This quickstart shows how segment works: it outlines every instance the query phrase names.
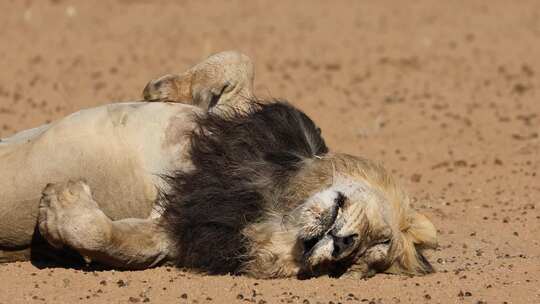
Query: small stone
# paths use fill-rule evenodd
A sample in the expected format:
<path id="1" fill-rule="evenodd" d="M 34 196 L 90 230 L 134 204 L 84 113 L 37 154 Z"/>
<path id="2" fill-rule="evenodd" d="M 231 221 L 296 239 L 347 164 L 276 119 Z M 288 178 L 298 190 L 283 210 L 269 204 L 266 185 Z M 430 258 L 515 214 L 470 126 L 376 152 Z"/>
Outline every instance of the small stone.
<path id="1" fill-rule="evenodd" d="M 116 283 L 119 288 L 125 287 L 129 284 L 125 282 L 125 281 L 121 279 L 116 282 Z"/>
<path id="2" fill-rule="evenodd" d="M 458 160 L 454 162 L 454 166 L 459 167 L 465 167 L 467 166 L 467 162 L 464 160 Z"/>

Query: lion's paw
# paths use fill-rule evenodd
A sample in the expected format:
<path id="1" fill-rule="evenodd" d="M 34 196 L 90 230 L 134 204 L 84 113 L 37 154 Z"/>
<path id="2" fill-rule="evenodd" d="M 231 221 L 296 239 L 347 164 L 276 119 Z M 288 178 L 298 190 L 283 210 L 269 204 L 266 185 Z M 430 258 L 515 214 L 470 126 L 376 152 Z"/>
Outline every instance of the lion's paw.
<path id="1" fill-rule="evenodd" d="M 39 209 L 38 225 L 40 233 L 54 248 L 61 248 L 64 246 L 68 246 L 80 252 L 97 250 L 103 246 L 104 242 L 110 237 L 111 223 L 110 219 L 100 210 L 96 202 L 93 200 L 89 186 L 82 181 L 74 182 L 71 181 L 66 183 L 52 184 L 48 184 L 43 191 Z"/>
<path id="2" fill-rule="evenodd" d="M 191 96 L 179 96 L 179 92 L 182 90 L 178 86 L 182 83 L 182 79 L 177 75 L 170 74 L 151 81 L 144 87 L 143 96 L 144 100 L 149 101 L 162 101 L 181 102 L 181 98 L 187 99 L 184 102 L 191 100 Z M 184 90 L 189 91 L 189 86 Z M 186 85 L 190 85 L 188 82 Z"/>

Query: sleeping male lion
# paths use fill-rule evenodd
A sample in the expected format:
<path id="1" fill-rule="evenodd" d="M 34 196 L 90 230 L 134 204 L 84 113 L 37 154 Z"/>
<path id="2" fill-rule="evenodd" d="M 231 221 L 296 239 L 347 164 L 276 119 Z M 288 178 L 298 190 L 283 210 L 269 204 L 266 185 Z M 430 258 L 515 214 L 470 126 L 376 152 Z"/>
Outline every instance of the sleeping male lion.
<path id="1" fill-rule="evenodd" d="M 77 252 L 86 260 L 120 268 L 141 269 L 167 262 L 186 268 L 213 274 L 246 274 L 257 278 L 306 277 L 324 275 L 365 277 L 377 272 L 419 274 L 432 272 L 432 267 L 422 254 L 422 249 L 436 247 L 436 229 L 426 217 L 411 209 L 407 195 L 382 167 L 364 158 L 328 151 L 319 129 L 304 113 L 283 101 L 255 101 L 252 93 L 253 70 L 250 58 L 235 52 L 225 52 L 213 56 L 181 75 L 168 75 L 149 83 L 144 92 L 145 102 L 111 104 L 77 112 L 53 123 L 19 133 L 0 141 L 0 262 L 26 259 L 39 250 L 54 254 L 68 248 Z"/>

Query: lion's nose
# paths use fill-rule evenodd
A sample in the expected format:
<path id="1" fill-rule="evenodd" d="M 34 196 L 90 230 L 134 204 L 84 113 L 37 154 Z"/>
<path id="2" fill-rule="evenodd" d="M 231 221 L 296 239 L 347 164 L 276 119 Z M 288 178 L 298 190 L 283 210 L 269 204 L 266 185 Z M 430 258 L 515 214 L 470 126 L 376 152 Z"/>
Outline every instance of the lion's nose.
<path id="1" fill-rule="evenodd" d="M 334 248 L 332 254 L 333 257 L 336 258 L 341 257 L 342 254 L 347 251 L 355 245 L 358 234 L 353 234 L 346 236 L 338 236 L 332 233 L 331 232 L 332 239 L 333 237 Z"/>

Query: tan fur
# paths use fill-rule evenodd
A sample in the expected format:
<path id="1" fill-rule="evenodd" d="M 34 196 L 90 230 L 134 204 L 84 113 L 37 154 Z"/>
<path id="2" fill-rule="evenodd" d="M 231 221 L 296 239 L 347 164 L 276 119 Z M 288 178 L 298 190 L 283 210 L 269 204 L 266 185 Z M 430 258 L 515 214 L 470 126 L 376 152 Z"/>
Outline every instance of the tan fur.
<path id="1" fill-rule="evenodd" d="M 191 104 L 201 108 L 207 110 L 214 106 L 211 103 L 214 98 L 217 104 L 222 105 L 232 106 L 236 108 L 243 108 L 253 97 L 253 80 L 254 76 L 253 65 L 249 57 L 238 52 L 230 51 L 216 54 L 210 57 L 181 74 L 169 74 L 158 78 L 149 82 L 144 89 L 143 94 L 143 98 L 148 101 L 164 101 Z"/>
<path id="2" fill-rule="evenodd" d="M 245 266 L 244 272 L 254 277 L 265 278 L 287 277 L 294 276 L 298 273 L 301 261 L 299 257 L 302 249 L 298 246 L 296 235 L 296 229 L 288 224 L 286 219 L 277 214 L 269 214 L 269 219 L 264 222 L 250 226 L 244 233 L 252 242 L 252 248 L 250 254 L 257 257 Z"/>

